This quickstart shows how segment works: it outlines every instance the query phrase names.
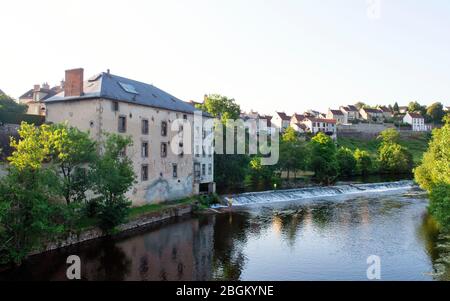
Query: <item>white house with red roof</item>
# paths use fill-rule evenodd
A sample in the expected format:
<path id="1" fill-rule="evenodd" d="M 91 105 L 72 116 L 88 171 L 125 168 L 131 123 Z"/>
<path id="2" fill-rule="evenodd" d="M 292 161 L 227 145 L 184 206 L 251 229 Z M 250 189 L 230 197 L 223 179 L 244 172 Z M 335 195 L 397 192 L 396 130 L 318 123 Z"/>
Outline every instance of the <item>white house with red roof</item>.
<path id="1" fill-rule="evenodd" d="M 308 117 L 303 120 L 302 125 L 303 123 L 306 127 L 306 131 L 311 133 L 315 135 L 320 132 L 322 132 L 330 136 L 334 139 L 338 138 L 337 137 L 337 129 L 336 124 L 337 124 L 336 120 L 319 118 Z"/>
<path id="2" fill-rule="evenodd" d="M 290 116 L 283 112 L 276 112 L 272 118 L 271 121 L 272 126 L 273 126 L 281 130 L 285 130 L 290 126 L 291 120 L 291 116 Z"/>
<path id="3" fill-rule="evenodd" d="M 433 128 L 429 125 L 425 124 L 425 120 L 423 116 L 419 113 L 412 113 L 408 112 L 403 118 L 403 122 L 412 126 L 412 130 L 418 132 L 424 132 L 429 131 Z"/>

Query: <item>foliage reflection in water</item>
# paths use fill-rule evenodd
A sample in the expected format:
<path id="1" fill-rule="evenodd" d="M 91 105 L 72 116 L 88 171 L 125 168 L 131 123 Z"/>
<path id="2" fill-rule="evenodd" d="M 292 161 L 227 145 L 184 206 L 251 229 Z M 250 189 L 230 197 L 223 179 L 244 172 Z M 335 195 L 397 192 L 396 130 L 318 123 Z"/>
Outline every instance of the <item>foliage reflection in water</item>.
<path id="1" fill-rule="evenodd" d="M 270 204 L 241 208 L 231 213 L 195 216 L 183 219 L 135 234 L 113 240 L 102 240 L 33 257 L 21 267 L 1 273 L 0 279 L 40 279 L 65 280 L 66 265 L 65 261 L 68 255 L 76 254 L 81 258 L 83 279 L 88 280 L 366 280 L 367 256 L 378 255 L 382 261 L 382 280 L 449 280 L 449 236 L 440 235 L 433 221 L 426 213 L 427 200 L 415 191 L 401 191 L 369 196 L 344 196 L 287 203 Z"/>

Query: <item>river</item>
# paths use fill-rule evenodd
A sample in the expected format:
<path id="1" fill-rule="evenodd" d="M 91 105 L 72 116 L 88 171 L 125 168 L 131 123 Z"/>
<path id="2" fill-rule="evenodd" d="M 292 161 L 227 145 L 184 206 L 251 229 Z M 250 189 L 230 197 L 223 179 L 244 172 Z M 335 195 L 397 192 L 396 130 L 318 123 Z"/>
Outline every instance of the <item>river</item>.
<path id="1" fill-rule="evenodd" d="M 199 214 L 177 219 L 136 232 L 123 235 L 114 239 L 103 239 L 31 257 L 21 267 L 0 273 L 0 279 L 66 280 L 66 258 L 70 255 L 78 255 L 81 260 L 82 279 L 87 280 L 367 280 L 368 256 L 375 255 L 381 259 L 381 280 L 449 280 L 448 264 L 449 260 L 449 237 L 441 236 L 426 211 L 428 201 L 422 192 L 407 185 L 399 185 L 384 190 L 380 188 L 366 191 L 348 191 L 341 189 L 334 195 L 321 196 L 317 193 L 313 196 L 294 197 L 280 200 L 279 196 L 286 192 L 272 192 L 278 201 L 270 202 L 271 193 L 265 194 L 263 202 L 250 201 L 234 208 L 233 212 L 224 212 L 216 214 Z"/>

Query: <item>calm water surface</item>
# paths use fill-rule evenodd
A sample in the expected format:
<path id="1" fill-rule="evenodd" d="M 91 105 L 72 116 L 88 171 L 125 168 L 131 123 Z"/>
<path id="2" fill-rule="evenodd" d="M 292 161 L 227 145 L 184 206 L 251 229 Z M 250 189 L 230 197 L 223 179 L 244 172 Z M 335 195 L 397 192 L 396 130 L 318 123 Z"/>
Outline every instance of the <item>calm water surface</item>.
<path id="1" fill-rule="evenodd" d="M 439 236 L 433 223 L 426 213 L 427 201 L 417 190 L 405 190 L 380 194 L 343 196 L 243 208 L 221 214 L 199 215 L 181 219 L 113 240 L 101 240 L 66 249 L 32 257 L 22 267 L 1 273 L 0 279 L 65 280 L 67 255 L 77 255 L 81 258 L 83 279 L 94 280 L 366 280 L 367 258 L 371 255 L 380 255 L 382 268 L 381 275 L 383 280 L 448 280 L 449 237 Z"/>

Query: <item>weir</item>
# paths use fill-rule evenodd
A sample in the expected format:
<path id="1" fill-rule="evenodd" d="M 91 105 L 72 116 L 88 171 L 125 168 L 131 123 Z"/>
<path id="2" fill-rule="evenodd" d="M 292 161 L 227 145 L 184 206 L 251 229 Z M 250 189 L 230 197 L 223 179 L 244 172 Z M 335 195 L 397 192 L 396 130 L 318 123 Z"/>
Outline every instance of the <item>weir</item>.
<path id="1" fill-rule="evenodd" d="M 352 194 L 381 193 L 396 190 L 403 190 L 415 187 L 414 182 L 412 181 L 399 181 L 395 182 L 378 183 L 362 184 L 352 184 L 324 187 L 312 187 L 296 189 L 272 191 L 256 192 L 247 193 L 231 196 L 233 206 L 240 206 L 265 203 L 287 202 L 320 197 L 327 197 Z"/>

